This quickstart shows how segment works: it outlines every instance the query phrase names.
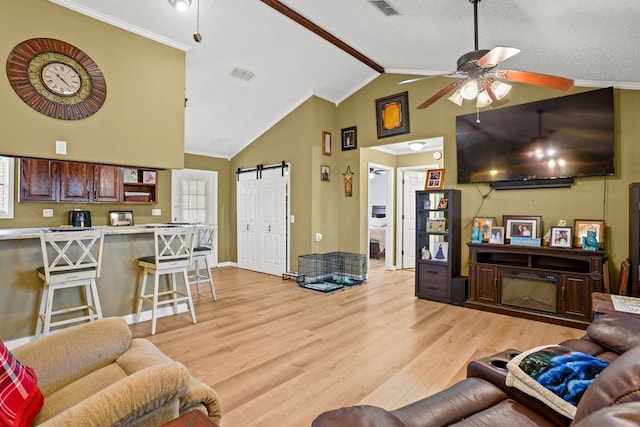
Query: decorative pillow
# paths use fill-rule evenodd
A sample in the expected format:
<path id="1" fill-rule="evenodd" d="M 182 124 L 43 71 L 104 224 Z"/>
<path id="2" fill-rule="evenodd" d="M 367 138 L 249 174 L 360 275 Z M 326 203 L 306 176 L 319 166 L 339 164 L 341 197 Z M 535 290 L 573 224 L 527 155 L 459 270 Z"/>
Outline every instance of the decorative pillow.
<path id="1" fill-rule="evenodd" d="M 29 426 L 40 411 L 43 405 L 43 396 L 37 385 L 37 379 L 35 373 L 32 368 L 23 366 L 0 341 L 0 425 L 5 426 Z"/>
<path id="2" fill-rule="evenodd" d="M 507 364 L 508 371 L 505 385 L 514 387 L 546 404 L 557 412 L 571 419 L 575 416 L 577 405 L 584 392 L 602 370 L 608 366 L 607 362 L 587 354 L 573 351 L 568 348 L 558 345 L 548 345 L 534 348 L 518 355 Z"/>

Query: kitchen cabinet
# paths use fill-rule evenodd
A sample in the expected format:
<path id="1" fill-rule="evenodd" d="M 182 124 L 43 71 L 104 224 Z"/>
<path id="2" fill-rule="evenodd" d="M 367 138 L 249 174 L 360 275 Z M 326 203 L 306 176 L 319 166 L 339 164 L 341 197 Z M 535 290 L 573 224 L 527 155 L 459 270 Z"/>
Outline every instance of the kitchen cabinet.
<path id="1" fill-rule="evenodd" d="M 58 201 L 59 187 L 59 175 L 58 162 L 50 160 L 39 159 L 23 158 L 20 163 L 20 202 L 28 201 L 41 202 L 53 202 Z"/>
<path id="2" fill-rule="evenodd" d="M 123 166 L 94 164 L 88 163 L 22 158 L 20 165 L 20 202 L 53 202 L 76 203 L 108 202 L 115 203 L 154 203 L 157 187 L 156 183 L 147 183 L 123 184 Z M 125 191 L 129 192 L 133 190 L 151 195 L 143 200 L 125 197 Z"/>

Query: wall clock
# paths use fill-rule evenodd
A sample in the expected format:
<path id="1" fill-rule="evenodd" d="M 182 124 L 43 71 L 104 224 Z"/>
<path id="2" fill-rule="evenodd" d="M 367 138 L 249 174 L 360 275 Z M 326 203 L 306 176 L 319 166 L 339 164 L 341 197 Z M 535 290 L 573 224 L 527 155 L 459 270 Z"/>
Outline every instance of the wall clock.
<path id="1" fill-rule="evenodd" d="M 96 63 L 86 54 L 76 47 L 63 41 L 47 38 L 36 38 L 24 41 L 15 46 L 8 56 L 6 67 L 7 76 L 12 87 L 16 93 L 25 103 L 38 112 L 57 119 L 66 120 L 79 120 L 95 114 L 102 106 L 106 98 L 106 80 Z"/>

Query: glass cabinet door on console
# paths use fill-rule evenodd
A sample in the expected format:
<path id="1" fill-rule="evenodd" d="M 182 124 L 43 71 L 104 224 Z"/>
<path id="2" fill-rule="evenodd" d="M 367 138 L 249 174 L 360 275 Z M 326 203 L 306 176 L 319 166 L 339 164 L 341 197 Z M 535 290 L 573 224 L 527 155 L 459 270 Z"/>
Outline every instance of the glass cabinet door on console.
<path id="1" fill-rule="evenodd" d="M 416 286 L 415 293 L 417 297 L 451 303 L 451 278 L 460 274 L 460 192 L 456 190 L 446 190 L 438 190 L 420 191 L 416 192 Z"/>

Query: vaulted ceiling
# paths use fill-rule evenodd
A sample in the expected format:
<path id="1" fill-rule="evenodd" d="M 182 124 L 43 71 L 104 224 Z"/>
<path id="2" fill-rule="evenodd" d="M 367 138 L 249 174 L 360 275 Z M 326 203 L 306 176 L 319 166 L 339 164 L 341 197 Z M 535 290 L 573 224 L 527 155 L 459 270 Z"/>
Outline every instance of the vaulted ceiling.
<path id="1" fill-rule="evenodd" d="M 185 152 L 231 158 L 313 94 L 337 104 L 378 76 L 377 64 L 387 73 L 426 75 L 454 71 L 459 56 L 474 49 L 473 7 L 468 0 L 386 0 L 399 14 L 386 16 L 368 0 L 200 0 L 200 44 L 193 40 L 196 29 L 197 1 L 185 12 L 178 12 L 165 0 L 49 0 L 55 3 L 186 51 L 186 79 Z M 510 68 L 574 78 L 577 85 L 640 88 L 640 56 L 638 52 L 640 4 L 637 0 L 618 0 L 606 3 L 589 0 L 483 0 L 478 4 L 479 47 L 486 50 L 496 46 L 518 47 L 522 52 L 502 63 Z M 283 14 L 266 3 L 279 3 L 300 15 L 360 53 L 374 64 L 368 65 Z M 235 68 L 255 74 L 249 82 L 231 75 Z"/>

